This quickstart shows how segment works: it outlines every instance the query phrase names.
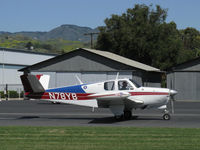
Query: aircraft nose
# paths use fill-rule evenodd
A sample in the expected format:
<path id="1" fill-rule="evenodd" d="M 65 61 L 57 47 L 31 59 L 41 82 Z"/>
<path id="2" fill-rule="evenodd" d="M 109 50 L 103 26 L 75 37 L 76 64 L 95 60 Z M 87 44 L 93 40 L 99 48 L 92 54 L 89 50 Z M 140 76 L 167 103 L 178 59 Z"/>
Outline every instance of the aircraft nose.
<path id="1" fill-rule="evenodd" d="M 177 94 L 178 92 L 175 90 L 170 90 L 170 95 L 173 96 Z"/>

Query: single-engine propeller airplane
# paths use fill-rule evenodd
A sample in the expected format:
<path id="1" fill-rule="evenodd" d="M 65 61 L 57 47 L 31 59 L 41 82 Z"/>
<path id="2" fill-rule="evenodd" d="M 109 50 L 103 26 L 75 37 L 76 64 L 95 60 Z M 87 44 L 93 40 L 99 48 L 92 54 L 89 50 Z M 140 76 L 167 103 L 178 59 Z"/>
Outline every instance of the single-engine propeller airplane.
<path id="1" fill-rule="evenodd" d="M 163 110 L 163 120 L 170 120 L 170 115 L 167 109 L 167 105 L 170 100 L 173 103 L 173 98 L 177 93 L 177 91 L 165 88 L 143 87 L 138 84 L 134 81 L 130 79 L 126 78 L 122 79 L 118 79 L 118 74 L 116 79 L 107 81 L 89 84 L 83 84 L 81 80 L 77 76 L 77 78 L 81 85 L 78 85 L 63 87 L 48 89 L 48 85 L 50 77 L 49 75 L 36 75 L 29 74 L 21 76 L 22 83 L 24 87 L 25 93 L 25 97 L 35 99 L 45 100 L 57 103 L 64 103 L 84 106 L 96 108 L 109 108 L 116 118 L 131 119 L 132 115 L 132 110 L 140 108 L 140 109 L 155 108 Z M 173 113 L 173 106 L 172 111 Z"/>

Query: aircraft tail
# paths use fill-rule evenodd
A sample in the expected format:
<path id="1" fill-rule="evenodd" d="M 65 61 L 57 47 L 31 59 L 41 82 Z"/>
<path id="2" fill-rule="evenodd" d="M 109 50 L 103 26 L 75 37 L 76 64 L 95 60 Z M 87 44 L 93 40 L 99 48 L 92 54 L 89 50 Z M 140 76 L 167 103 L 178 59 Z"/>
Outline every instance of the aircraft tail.
<path id="1" fill-rule="evenodd" d="M 24 87 L 25 92 L 34 93 L 42 93 L 46 91 L 44 90 L 48 88 L 49 80 L 50 79 L 49 75 L 33 75 L 30 74 L 26 75 L 22 75 L 20 76 L 22 83 Z"/>
<path id="2" fill-rule="evenodd" d="M 47 75 L 39 74 L 41 75 L 36 75 L 36 76 L 45 90 L 48 89 L 50 77 L 51 76 Z"/>

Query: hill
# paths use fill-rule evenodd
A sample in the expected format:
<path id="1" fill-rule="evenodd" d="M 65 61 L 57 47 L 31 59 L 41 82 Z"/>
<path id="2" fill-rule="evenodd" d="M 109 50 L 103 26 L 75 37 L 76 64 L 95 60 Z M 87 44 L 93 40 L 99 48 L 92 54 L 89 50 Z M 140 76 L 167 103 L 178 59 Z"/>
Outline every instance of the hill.
<path id="1" fill-rule="evenodd" d="M 6 35 L 10 36 L 17 35 L 21 35 L 32 38 L 33 39 L 41 40 L 43 41 L 55 39 L 61 39 L 71 41 L 89 42 L 91 37 L 83 35 L 86 33 L 97 32 L 98 32 L 98 28 L 94 29 L 87 27 L 81 27 L 81 26 L 65 24 L 55 28 L 47 32 L 25 32 L 27 31 L 17 32 L 13 33 L 0 31 L 0 35 Z M 97 37 L 98 36 L 94 36 L 94 41 Z"/>

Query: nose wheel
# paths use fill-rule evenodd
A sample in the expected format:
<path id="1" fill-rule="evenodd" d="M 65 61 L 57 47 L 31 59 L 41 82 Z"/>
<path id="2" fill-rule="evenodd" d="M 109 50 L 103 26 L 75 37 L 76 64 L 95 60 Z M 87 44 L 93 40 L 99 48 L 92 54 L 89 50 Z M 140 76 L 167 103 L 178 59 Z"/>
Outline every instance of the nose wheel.
<path id="1" fill-rule="evenodd" d="M 171 118 L 171 117 L 168 110 L 164 110 L 163 120 L 170 120 Z"/>
<path id="2" fill-rule="evenodd" d="M 164 120 L 170 120 L 171 116 L 168 114 L 164 114 L 163 117 Z"/>

